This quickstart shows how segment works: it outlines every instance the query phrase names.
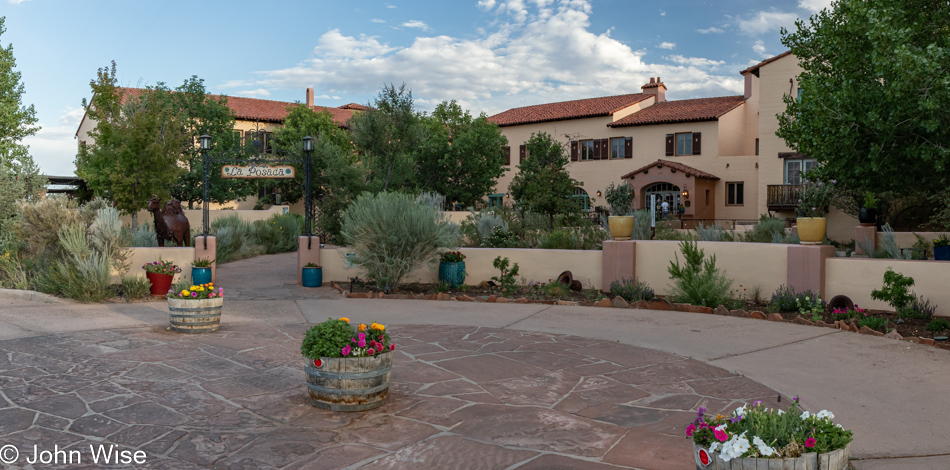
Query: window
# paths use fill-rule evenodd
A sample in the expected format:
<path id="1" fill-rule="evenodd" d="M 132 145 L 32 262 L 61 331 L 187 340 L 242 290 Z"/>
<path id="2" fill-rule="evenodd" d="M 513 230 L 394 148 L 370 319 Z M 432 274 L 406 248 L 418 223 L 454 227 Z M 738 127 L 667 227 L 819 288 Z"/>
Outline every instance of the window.
<path id="1" fill-rule="evenodd" d="M 250 130 L 245 132 L 245 145 L 253 144 L 255 149 L 256 149 L 261 153 L 270 153 L 272 149 L 271 146 L 271 141 L 270 134 L 266 131 L 258 131 Z"/>
<path id="2" fill-rule="evenodd" d="M 727 190 L 727 194 L 726 205 L 744 205 L 744 182 L 728 182 L 726 185 Z"/>
<path id="3" fill-rule="evenodd" d="M 675 155 L 693 155 L 692 140 L 693 142 L 692 133 L 679 133 L 675 135 Z"/>
<path id="4" fill-rule="evenodd" d="M 572 197 L 584 211 L 590 211 L 590 201 L 588 193 L 584 189 L 577 187 L 574 191 Z"/>
<path id="5" fill-rule="evenodd" d="M 610 138 L 610 159 L 617 159 L 632 158 L 632 137 L 621 137 L 619 138 Z"/>
<path id="6" fill-rule="evenodd" d="M 580 160 L 585 161 L 592 160 L 594 153 L 594 140 L 585 140 L 580 142 Z"/>
<path id="7" fill-rule="evenodd" d="M 489 208 L 493 209 L 497 208 L 501 208 L 503 206 L 503 202 L 504 194 L 502 193 L 498 193 L 494 194 L 490 194 L 488 197 L 489 203 Z"/>
<path id="8" fill-rule="evenodd" d="M 786 159 L 784 166 L 784 184 L 789 185 L 798 185 L 803 184 L 802 174 L 810 171 L 817 166 L 817 161 L 814 159 Z"/>

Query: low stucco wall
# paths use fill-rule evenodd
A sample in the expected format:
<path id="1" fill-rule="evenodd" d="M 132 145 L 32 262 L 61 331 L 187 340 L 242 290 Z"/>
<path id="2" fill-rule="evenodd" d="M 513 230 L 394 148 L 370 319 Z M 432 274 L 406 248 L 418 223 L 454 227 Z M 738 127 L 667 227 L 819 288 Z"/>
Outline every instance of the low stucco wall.
<path id="1" fill-rule="evenodd" d="M 493 261 L 497 256 L 507 257 L 512 267 L 516 262 L 519 266 L 519 282 L 522 278 L 527 282 L 546 282 L 557 277 L 563 271 L 570 270 L 574 278 L 582 283 L 585 288 L 592 286 L 600 286 L 602 277 L 602 252 L 598 250 L 551 250 L 529 249 L 473 248 L 462 248 L 458 250 L 467 256 L 465 260 L 467 275 L 465 283 L 475 285 L 499 275 L 499 271 L 492 266 Z M 365 279 L 365 271 L 356 267 L 346 268 L 343 253 L 347 248 L 324 248 L 321 252 L 320 257 L 325 279 L 341 282 L 348 282 L 351 277 L 359 276 Z M 438 263 L 424 266 L 408 275 L 403 282 L 414 282 L 433 283 L 437 282 Z"/>
<path id="2" fill-rule="evenodd" d="M 944 261 L 923 260 L 917 261 L 905 260 L 856 258 L 834 258 L 826 261 L 826 288 L 828 296 L 845 295 L 862 308 L 893 310 L 888 304 L 871 298 L 871 290 L 882 289 L 884 272 L 890 267 L 896 272 L 914 278 L 915 284 L 910 290 L 930 301 L 932 305 L 937 305 L 936 315 L 946 316 L 950 315 L 950 290 L 947 283 L 950 278 L 950 262 Z"/>
<path id="3" fill-rule="evenodd" d="M 286 206 L 272 206 L 268 209 L 264 210 L 209 210 L 209 224 L 218 218 L 236 214 L 244 220 L 252 222 L 258 220 L 264 220 L 279 214 L 285 213 L 289 208 Z M 200 232 L 202 228 L 203 211 L 199 209 L 185 209 L 184 211 L 193 232 Z M 138 211 L 138 224 L 146 223 L 153 224 L 154 217 L 149 211 Z M 125 215 L 120 217 L 124 225 L 131 225 L 131 216 Z"/>
<path id="4" fill-rule="evenodd" d="M 137 247 L 131 249 L 129 260 L 129 271 L 124 275 L 145 277 L 145 270 L 141 268 L 144 264 L 156 261 L 160 259 L 171 261 L 176 265 L 182 269 L 181 273 L 176 275 L 173 282 L 178 282 L 181 278 L 190 279 L 191 275 L 191 265 L 195 258 L 195 248 L 191 247 L 166 247 L 162 248 L 154 247 Z M 113 274 L 113 282 L 119 282 L 119 277 L 117 273 Z"/>
<path id="5" fill-rule="evenodd" d="M 758 287 L 763 298 L 768 298 L 781 285 L 786 283 L 787 271 L 787 245 L 779 244 L 724 242 L 698 242 L 698 247 L 704 251 L 707 258 L 715 254 L 717 265 L 733 282 L 732 290 L 737 290 L 746 297 L 751 296 L 754 288 Z M 685 261 L 679 251 L 679 241 L 636 241 L 636 273 L 639 280 L 647 282 L 658 294 L 668 294 L 671 286 L 670 276 L 667 269 L 678 255 L 681 266 Z"/>

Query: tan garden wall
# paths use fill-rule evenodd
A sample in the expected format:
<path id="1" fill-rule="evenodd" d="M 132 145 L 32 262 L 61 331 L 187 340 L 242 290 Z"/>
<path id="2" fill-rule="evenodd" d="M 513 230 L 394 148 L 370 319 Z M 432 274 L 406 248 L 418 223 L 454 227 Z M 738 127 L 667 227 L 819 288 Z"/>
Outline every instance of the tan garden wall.
<path id="1" fill-rule="evenodd" d="M 168 260 L 173 262 L 182 269 L 181 273 L 175 276 L 174 283 L 181 279 L 190 279 L 191 273 L 191 265 L 195 258 L 195 248 L 189 248 L 167 247 L 163 248 L 153 247 L 137 247 L 131 249 L 129 260 L 129 271 L 124 275 L 145 277 L 145 271 L 141 268 L 144 264 L 160 260 Z M 119 283 L 119 275 L 114 273 L 113 278 L 113 282 Z"/>
<path id="2" fill-rule="evenodd" d="M 950 262 L 944 261 L 922 260 L 918 261 L 904 260 L 856 258 L 834 258 L 826 261 L 826 299 L 836 295 L 845 295 L 862 308 L 893 310 L 888 303 L 871 299 L 871 291 L 882 287 L 884 274 L 888 267 L 892 267 L 894 271 L 913 278 L 916 284 L 910 289 L 938 306 L 936 314 L 942 316 L 950 316 L 950 290 L 947 283 L 950 278 Z"/>
<path id="3" fill-rule="evenodd" d="M 574 278 L 582 283 L 585 288 L 601 285 L 602 273 L 602 255 L 600 250 L 551 250 L 529 249 L 475 248 L 461 248 L 459 251 L 466 255 L 466 284 L 475 285 L 499 275 L 499 271 L 492 266 L 493 261 L 497 256 L 507 257 L 512 265 L 519 263 L 519 279 L 524 278 L 526 282 L 547 282 L 566 270 L 570 270 Z M 325 280 L 329 281 L 348 282 L 350 278 L 358 275 L 365 279 L 365 272 L 357 268 L 345 268 L 343 256 L 340 251 L 346 248 L 323 248 L 320 255 Z M 424 267 L 411 273 L 403 282 L 414 282 L 433 283 L 437 282 L 438 263 Z"/>
<path id="4" fill-rule="evenodd" d="M 209 210 L 209 224 L 218 218 L 236 214 L 244 220 L 252 222 L 258 220 L 264 220 L 279 214 L 283 214 L 287 206 L 273 206 L 265 210 Z M 185 208 L 184 212 L 189 221 L 192 231 L 200 233 L 202 229 L 202 219 L 203 215 L 202 210 L 198 209 L 189 210 Z M 153 224 L 154 218 L 150 212 L 142 210 L 138 212 L 138 224 L 146 223 Z M 131 225 L 131 216 L 125 215 L 120 217 L 124 225 Z"/>

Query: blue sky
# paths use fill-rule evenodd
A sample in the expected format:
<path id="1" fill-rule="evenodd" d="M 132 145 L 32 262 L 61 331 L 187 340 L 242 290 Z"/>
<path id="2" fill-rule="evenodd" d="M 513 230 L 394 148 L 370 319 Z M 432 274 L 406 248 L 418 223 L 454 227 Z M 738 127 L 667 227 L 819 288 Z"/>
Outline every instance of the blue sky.
<path id="1" fill-rule="evenodd" d="M 41 169 L 48 174 L 72 174 L 77 142 L 73 138 L 83 113 L 80 101 L 90 96 L 89 82 L 99 69 L 115 59 L 121 86 L 147 86 L 163 81 L 174 87 L 193 74 L 199 76 L 212 93 L 285 101 L 304 101 L 306 87 L 315 87 L 317 105 L 368 104 L 384 83 L 409 84 L 420 110 L 431 110 L 439 101 L 455 99 L 472 112 L 492 114 L 517 106 L 635 92 L 653 76 L 660 76 L 668 88 L 668 100 L 743 93 L 739 70 L 784 51 L 778 30 L 829 6 L 831 0 L 729 1 L 550 0 L 334 1 L 210 1 L 0 0 L 0 16 L 5 16 L 7 32 L 0 38 L 0 46 L 11 44 L 26 88 L 25 104 L 35 104 L 43 131 L 26 141 Z"/>

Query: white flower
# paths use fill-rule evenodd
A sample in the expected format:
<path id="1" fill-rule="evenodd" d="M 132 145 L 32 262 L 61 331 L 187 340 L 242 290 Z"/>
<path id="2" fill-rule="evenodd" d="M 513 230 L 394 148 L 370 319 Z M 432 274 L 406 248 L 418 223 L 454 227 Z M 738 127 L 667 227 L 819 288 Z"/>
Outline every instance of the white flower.
<path id="1" fill-rule="evenodd" d="M 804 411 L 801 415 L 801 419 L 806 420 L 804 419 L 808 419 L 811 415 L 808 411 Z"/>
<path id="2" fill-rule="evenodd" d="M 725 423 L 720 425 L 715 428 L 713 430 L 724 431 L 727 426 Z"/>
<path id="3" fill-rule="evenodd" d="M 771 455 L 775 452 L 773 448 L 769 447 L 762 439 L 757 436 L 753 436 L 753 443 L 757 446 L 758 450 L 761 455 L 766 457 Z"/>
<path id="4" fill-rule="evenodd" d="M 745 415 L 746 411 L 746 409 L 744 405 L 736 409 L 734 413 L 735 416 L 741 416 Z"/>
<path id="5" fill-rule="evenodd" d="M 830 419 L 834 419 L 834 414 L 831 412 L 827 410 L 822 410 L 816 414 L 817 417 L 821 419 L 826 418 Z"/>
<path id="6" fill-rule="evenodd" d="M 785 412 L 783 410 L 779 409 L 777 411 L 779 415 L 783 415 Z"/>
<path id="7" fill-rule="evenodd" d="M 720 444 L 719 442 L 712 442 L 709 447 L 708 451 L 711 452 L 717 452 L 715 451 L 719 448 Z"/>
<path id="8" fill-rule="evenodd" d="M 744 432 L 740 435 L 733 435 L 728 441 L 723 444 L 723 448 L 720 454 L 722 460 L 727 462 L 732 459 L 741 457 L 744 454 L 750 449 L 750 443 L 745 437 L 746 432 Z"/>

